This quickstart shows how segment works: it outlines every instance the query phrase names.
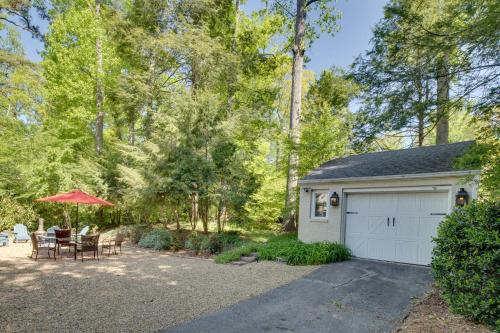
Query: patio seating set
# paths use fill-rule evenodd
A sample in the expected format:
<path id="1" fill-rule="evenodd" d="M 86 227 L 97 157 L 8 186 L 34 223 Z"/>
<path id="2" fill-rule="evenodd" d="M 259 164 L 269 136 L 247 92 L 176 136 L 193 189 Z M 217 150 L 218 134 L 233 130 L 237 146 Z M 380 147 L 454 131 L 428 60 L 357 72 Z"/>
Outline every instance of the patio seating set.
<path id="1" fill-rule="evenodd" d="M 89 228 L 88 226 L 82 228 L 78 234 L 72 233 L 71 229 L 61 229 L 56 226 L 49 228 L 46 233 L 33 233 L 29 234 L 26 226 L 22 224 L 16 224 L 14 227 L 14 242 L 18 242 L 23 241 L 27 242 L 31 240 L 32 246 L 32 252 L 31 257 L 37 261 L 39 253 L 47 252 L 49 258 L 55 258 L 61 255 L 61 248 L 67 247 L 70 254 L 73 249 L 73 254 L 75 261 L 77 258 L 77 254 L 81 252 L 81 260 L 84 261 L 84 252 L 93 252 L 93 258 L 99 260 L 99 245 L 101 245 L 101 255 L 106 249 L 108 257 L 111 253 L 112 248 L 114 254 L 118 254 L 117 249 L 121 252 L 121 247 L 125 237 L 119 233 L 113 238 L 108 238 L 99 243 L 100 234 L 87 235 Z"/>

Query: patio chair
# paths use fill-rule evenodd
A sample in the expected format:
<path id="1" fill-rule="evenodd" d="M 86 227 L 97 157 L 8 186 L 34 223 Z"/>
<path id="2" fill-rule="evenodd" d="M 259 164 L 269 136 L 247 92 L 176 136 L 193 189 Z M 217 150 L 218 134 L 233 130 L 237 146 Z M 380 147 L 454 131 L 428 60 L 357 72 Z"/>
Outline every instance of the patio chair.
<path id="1" fill-rule="evenodd" d="M 87 235 L 87 234 L 89 230 L 89 226 L 84 226 L 77 235 L 78 236 Z"/>
<path id="2" fill-rule="evenodd" d="M 59 230 L 55 230 L 56 244 L 57 250 L 57 254 L 60 255 L 60 248 L 63 247 L 68 247 L 69 251 L 70 251 L 73 244 L 69 241 L 71 241 L 71 229 L 61 229 Z"/>
<path id="3" fill-rule="evenodd" d="M 99 260 L 98 251 L 99 234 L 94 234 L 96 235 L 85 235 L 81 236 L 81 238 L 76 244 L 76 248 L 77 252 L 81 252 L 82 263 L 83 262 L 84 256 L 84 252 L 93 252 L 94 256 L 95 259 L 97 255 L 97 260 Z"/>
<path id="4" fill-rule="evenodd" d="M 116 250 L 117 246 L 118 247 L 120 251 L 120 256 L 122 253 L 122 244 L 125 239 L 124 235 L 120 233 L 117 233 L 114 239 L 108 239 L 104 240 L 101 246 L 102 246 L 101 254 L 103 253 L 104 249 L 108 249 L 108 257 L 111 253 L 111 248 L 113 248 L 113 252 L 114 254 L 118 254 Z"/>
<path id="5" fill-rule="evenodd" d="M 24 241 L 28 242 L 30 240 L 30 236 L 29 234 L 26 226 L 22 224 L 16 224 L 13 230 L 15 238 L 14 237 L 14 242 Z"/>
<path id="6" fill-rule="evenodd" d="M 61 230 L 61 228 L 57 226 L 53 226 L 47 229 L 47 236 L 50 236 L 55 237 L 55 231 L 57 230 Z"/>
<path id="7" fill-rule="evenodd" d="M 49 259 L 51 258 L 49 253 L 53 252 L 54 256 L 54 260 L 56 260 L 56 249 L 55 245 L 53 246 L 52 247 L 53 243 L 40 243 L 35 233 L 31 233 L 32 250 L 31 257 L 32 259 L 34 254 L 35 255 L 34 259 L 36 261 L 41 250 L 42 251 L 47 251 Z"/>
<path id="8" fill-rule="evenodd" d="M 4 232 L 0 233 L 0 244 L 3 244 L 3 246 L 9 246 L 9 237 L 7 233 L 2 233 Z"/>

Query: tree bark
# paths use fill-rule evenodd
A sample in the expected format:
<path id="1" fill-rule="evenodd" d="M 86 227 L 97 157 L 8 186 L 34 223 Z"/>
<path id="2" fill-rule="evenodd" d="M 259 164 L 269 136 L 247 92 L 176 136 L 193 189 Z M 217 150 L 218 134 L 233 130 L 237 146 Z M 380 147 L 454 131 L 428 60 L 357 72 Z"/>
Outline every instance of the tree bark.
<path id="1" fill-rule="evenodd" d="M 147 95 L 145 108 L 146 110 L 144 128 L 144 134 L 146 139 L 150 139 L 152 131 L 153 118 L 154 94 L 154 90 L 155 72 L 156 64 L 154 51 L 152 51 L 150 57 L 148 72 L 148 91 Z"/>
<path id="2" fill-rule="evenodd" d="M 438 62 L 437 69 L 437 114 L 436 137 L 436 144 L 444 144 L 448 143 L 449 131 L 449 111 L 448 113 L 449 94 L 450 78 L 448 70 L 448 56 L 446 55 Z"/>
<path id="3" fill-rule="evenodd" d="M 96 129 L 95 136 L 96 152 L 98 155 L 102 153 L 103 147 L 103 138 L 104 116 L 103 103 L 104 105 L 104 96 L 103 75 L 104 73 L 103 69 L 103 65 L 102 42 L 99 34 L 96 39 Z M 100 15 L 101 7 L 100 0 L 96 0 L 95 5 L 96 17 L 99 22 L 100 20 Z"/>
<path id="4" fill-rule="evenodd" d="M 198 192 L 197 194 L 196 192 L 192 194 L 191 201 L 191 226 L 193 231 L 197 229 L 196 228 L 198 220 Z"/>
<path id="5" fill-rule="evenodd" d="M 285 209 L 286 209 L 286 216 L 283 223 L 283 229 L 286 231 L 291 231 L 296 229 L 297 215 L 297 199 L 298 167 L 299 160 L 298 151 L 298 147 L 300 143 L 300 121 L 302 90 L 302 80 L 305 45 L 306 0 L 297 0 L 297 11 L 295 21 L 295 34 L 293 50 L 292 81 L 291 95 L 290 114 L 289 133 L 290 149 L 288 161 L 287 190 Z"/>
<path id="6" fill-rule="evenodd" d="M 181 226 L 180 228 L 180 221 L 179 216 L 178 205 L 176 205 L 175 212 L 174 210 L 176 225 L 176 229 L 179 230 L 180 230 Z"/>

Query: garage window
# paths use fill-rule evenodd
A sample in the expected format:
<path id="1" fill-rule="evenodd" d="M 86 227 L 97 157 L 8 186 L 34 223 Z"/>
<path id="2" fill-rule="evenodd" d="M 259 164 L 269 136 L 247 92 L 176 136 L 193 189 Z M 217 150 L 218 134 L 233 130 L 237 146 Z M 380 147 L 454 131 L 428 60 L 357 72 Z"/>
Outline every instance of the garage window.
<path id="1" fill-rule="evenodd" d="M 313 218 L 326 219 L 327 217 L 327 204 L 328 192 L 326 191 L 321 191 L 315 190 L 313 191 L 312 192 L 312 196 L 311 217 Z"/>

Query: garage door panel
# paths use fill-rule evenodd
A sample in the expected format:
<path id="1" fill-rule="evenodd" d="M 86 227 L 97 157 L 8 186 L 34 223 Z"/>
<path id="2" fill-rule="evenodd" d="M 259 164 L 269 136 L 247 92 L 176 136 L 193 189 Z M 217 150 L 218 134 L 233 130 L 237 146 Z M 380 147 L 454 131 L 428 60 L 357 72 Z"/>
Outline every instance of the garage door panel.
<path id="1" fill-rule="evenodd" d="M 444 215 L 430 215 L 432 214 L 445 214 L 448 210 L 448 194 L 443 192 L 431 193 L 423 192 L 408 193 L 375 193 L 349 194 L 347 198 L 347 206 L 349 210 L 357 214 L 346 214 L 346 244 L 352 251 L 354 256 L 365 258 L 428 265 L 431 260 L 431 256 L 433 245 L 432 238 L 436 236 L 438 226 Z M 389 216 L 389 225 L 386 224 Z"/>
<path id="2" fill-rule="evenodd" d="M 356 257 L 366 257 L 367 255 L 367 241 L 365 237 L 359 237 L 351 236 L 349 240 L 350 248 L 352 255 Z"/>
<path id="3" fill-rule="evenodd" d="M 401 193 L 397 195 L 397 197 L 396 203 L 397 203 L 396 209 L 398 215 L 412 215 L 418 213 L 419 209 L 419 202 L 416 193 Z"/>
<path id="4" fill-rule="evenodd" d="M 397 240 L 395 243 L 395 261 L 402 262 L 417 263 L 419 255 L 419 242 L 416 240 Z"/>
<path id="5" fill-rule="evenodd" d="M 409 239 L 414 240 L 419 238 L 419 224 L 420 222 L 418 217 L 400 216 L 394 217 L 394 223 L 395 227 L 393 229 L 395 230 L 396 238 L 405 239 Z M 392 219 L 391 222 L 392 224 Z"/>
<path id="6" fill-rule="evenodd" d="M 419 244 L 419 261 L 416 263 L 424 265 L 430 264 L 432 257 L 432 250 L 435 244 L 431 241 L 432 242 L 423 242 Z"/>
<path id="7" fill-rule="evenodd" d="M 369 222 L 368 236 L 388 236 L 394 233 L 394 229 L 388 228 L 387 223 L 387 217 L 385 216 L 371 216 L 366 218 Z"/>
<path id="8" fill-rule="evenodd" d="M 448 206 L 447 195 L 444 193 L 437 193 L 424 193 L 419 196 L 420 206 L 419 208 L 420 214 L 426 215 L 430 215 L 432 213 L 436 214 L 437 213 L 448 213 Z"/>
<path id="9" fill-rule="evenodd" d="M 358 194 L 355 196 L 355 200 L 348 200 L 347 203 L 347 211 L 358 212 L 365 209 L 369 204 L 370 198 L 370 194 Z"/>
<path id="10" fill-rule="evenodd" d="M 396 202 L 396 198 L 395 194 L 391 193 L 383 193 L 385 194 L 370 195 L 369 206 L 370 211 L 378 215 L 381 213 L 384 214 L 389 210 L 392 210 L 394 207 Z M 364 208 L 366 209 L 366 205 Z"/>
<path id="11" fill-rule="evenodd" d="M 394 240 L 390 240 L 383 238 L 369 238 L 367 241 L 367 257 L 375 259 L 391 261 L 395 259 L 395 251 Z"/>
<path id="12" fill-rule="evenodd" d="M 346 229 L 347 233 L 352 234 L 367 234 L 367 233 L 369 229 L 369 220 L 365 217 L 357 215 L 348 215 L 348 218 L 349 222 L 346 227 Z"/>
<path id="13" fill-rule="evenodd" d="M 419 226 L 418 235 L 420 239 L 430 239 L 437 236 L 437 228 L 442 220 L 442 216 L 440 217 L 435 217 L 429 216 L 431 217 L 420 217 L 419 219 L 420 221 Z"/>

